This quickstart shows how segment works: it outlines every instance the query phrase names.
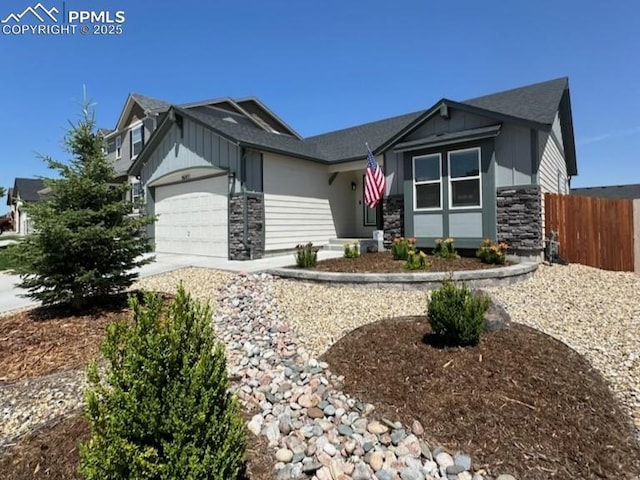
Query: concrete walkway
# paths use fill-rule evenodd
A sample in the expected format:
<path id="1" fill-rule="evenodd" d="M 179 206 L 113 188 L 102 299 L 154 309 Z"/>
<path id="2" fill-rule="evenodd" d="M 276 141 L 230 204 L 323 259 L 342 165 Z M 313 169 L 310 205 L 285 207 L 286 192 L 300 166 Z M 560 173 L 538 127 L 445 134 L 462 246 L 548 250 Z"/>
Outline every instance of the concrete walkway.
<path id="1" fill-rule="evenodd" d="M 294 264 L 293 254 L 289 254 L 248 261 L 232 261 L 220 258 L 201 256 L 155 253 L 156 261 L 137 269 L 141 278 L 147 277 L 186 267 L 197 267 L 239 272 L 259 272 Z M 20 279 L 16 276 L 0 272 L 0 313 L 37 305 L 37 303 L 21 296 L 25 291 L 15 286 Z M 334 258 L 342 256 L 342 252 L 332 251 L 319 251 L 318 259 Z"/>

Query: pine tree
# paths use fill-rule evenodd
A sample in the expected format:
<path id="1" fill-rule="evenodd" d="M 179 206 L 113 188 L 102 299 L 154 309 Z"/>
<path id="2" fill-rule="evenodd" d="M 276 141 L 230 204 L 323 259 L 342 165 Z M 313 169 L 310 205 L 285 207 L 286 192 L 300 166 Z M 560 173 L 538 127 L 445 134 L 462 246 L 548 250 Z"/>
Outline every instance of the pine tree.
<path id="1" fill-rule="evenodd" d="M 20 286 L 28 291 L 26 296 L 41 301 L 43 305 L 66 304 L 77 310 L 85 306 L 93 299 L 107 297 L 128 288 L 138 276 L 133 269 L 154 260 L 140 256 L 152 250 L 142 231 L 155 219 L 145 215 L 130 215 L 137 205 L 126 199 L 129 183 L 116 183 L 116 173 L 113 166 L 102 151 L 103 137 L 96 132 L 93 105 L 85 101 L 79 121 L 71 126 L 64 139 L 64 143 L 72 158 L 67 164 L 44 156 L 47 166 L 58 173 L 57 178 L 44 179 L 48 190 L 43 202 L 26 205 L 26 209 L 34 225 L 35 233 L 27 237 L 12 249 L 16 271 L 21 277 Z"/>
<path id="2" fill-rule="evenodd" d="M 210 308 L 192 300 L 181 285 L 173 303 L 164 311 L 160 297 L 147 293 L 143 306 L 134 297 L 130 301 L 134 314 L 133 322 L 122 321 L 109 326 L 101 351 L 108 364 L 108 372 L 101 377 L 94 363 L 90 368 L 86 412 L 91 428 L 91 437 L 81 448 L 81 473 L 86 480 L 113 480 L 144 479 L 167 480 L 187 479 L 196 480 L 236 480 L 244 472 L 246 437 L 244 423 L 237 400 L 230 391 L 223 345 L 215 340 Z"/>

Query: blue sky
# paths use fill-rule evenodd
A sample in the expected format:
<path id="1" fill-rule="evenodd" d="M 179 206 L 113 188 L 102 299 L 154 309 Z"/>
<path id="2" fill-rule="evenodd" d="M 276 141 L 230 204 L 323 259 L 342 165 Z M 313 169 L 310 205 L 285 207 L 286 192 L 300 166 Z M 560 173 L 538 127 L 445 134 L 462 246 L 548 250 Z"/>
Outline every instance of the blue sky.
<path id="1" fill-rule="evenodd" d="M 429 107 L 441 97 L 460 100 L 562 76 L 570 78 L 579 174 L 572 186 L 640 183 L 640 102 L 638 49 L 640 45 L 640 6 L 633 2 L 558 1 L 516 2 L 485 0 L 439 2 L 425 1 L 331 0 L 259 1 L 199 1 L 67 0 L 66 9 L 125 11 L 124 34 L 116 36 L 0 36 L 0 185 L 10 186 L 16 176 L 48 175 L 38 152 L 66 160 L 60 144 L 69 120 L 76 120 L 84 84 L 96 105 L 99 126 L 114 127 L 128 93 L 133 91 L 177 103 L 224 96 L 256 95 L 304 137 Z M 1 18 L 37 3 L 26 0 L 2 0 L 0 7 Z M 42 1 L 44 6 L 61 8 L 62 0 Z"/>

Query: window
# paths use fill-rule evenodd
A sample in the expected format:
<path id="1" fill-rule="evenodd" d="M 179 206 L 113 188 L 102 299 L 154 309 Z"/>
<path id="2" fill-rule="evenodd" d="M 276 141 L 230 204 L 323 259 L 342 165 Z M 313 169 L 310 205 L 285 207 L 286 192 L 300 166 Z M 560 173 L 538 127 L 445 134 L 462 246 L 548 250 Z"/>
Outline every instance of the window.
<path id="1" fill-rule="evenodd" d="M 135 180 L 137 181 L 132 181 L 131 188 L 131 199 L 133 202 L 137 202 L 139 200 L 144 199 L 143 194 L 142 183 L 141 185 L 140 181 Z"/>
<path id="2" fill-rule="evenodd" d="M 468 208 L 481 207 L 481 199 L 480 148 L 477 148 L 454 151 L 448 152 L 449 172 L 449 198 L 450 208 Z"/>
<path id="3" fill-rule="evenodd" d="M 414 210 L 419 210 L 438 209 L 442 208 L 441 201 L 441 154 L 430 154 L 421 156 L 413 157 L 414 204 Z"/>
<path id="4" fill-rule="evenodd" d="M 141 125 L 136 127 L 131 130 L 131 157 L 135 159 L 142 149 L 143 145 L 143 126 Z"/>
<path id="5" fill-rule="evenodd" d="M 122 155 L 122 140 L 121 136 L 117 136 L 116 139 L 116 159 L 120 159 Z"/>

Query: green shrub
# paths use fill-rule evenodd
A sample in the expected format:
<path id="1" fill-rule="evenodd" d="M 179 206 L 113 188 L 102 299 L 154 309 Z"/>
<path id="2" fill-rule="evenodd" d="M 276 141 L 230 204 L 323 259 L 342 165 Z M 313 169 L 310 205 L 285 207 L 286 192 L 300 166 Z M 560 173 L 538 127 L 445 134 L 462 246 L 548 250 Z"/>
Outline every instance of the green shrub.
<path id="1" fill-rule="evenodd" d="M 477 250 L 476 255 L 482 262 L 489 264 L 504 264 L 506 261 L 506 251 L 508 246 L 505 242 L 495 243 L 489 239 L 485 239 L 479 249 Z"/>
<path id="2" fill-rule="evenodd" d="M 156 479 L 163 480 L 186 479 L 237 479 L 244 473 L 245 429 L 238 402 L 229 390 L 224 348 L 213 336 L 211 309 L 191 300 L 180 285 L 176 299 L 164 310 L 160 298 L 147 293 L 144 308 L 134 299 L 129 300 L 134 313 L 133 323 L 124 321 L 109 326 L 101 350 L 110 367 L 103 377 L 99 374 L 95 363 L 89 367 L 89 388 L 86 394 L 86 414 L 91 427 L 91 438 L 80 448 L 81 460 L 80 472 L 86 480 L 121 479 Z"/>
<path id="3" fill-rule="evenodd" d="M 351 242 L 347 242 L 343 244 L 344 250 L 344 255 L 343 253 L 344 258 L 351 258 L 351 259 L 360 257 L 360 244 L 358 240 Z"/>
<path id="4" fill-rule="evenodd" d="M 300 244 L 296 246 L 296 251 L 295 255 L 296 265 L 302 268 L 308 268 L 315 267 L 317 263 L 317 256 L 318 248 L 313 246 L 314 245 L 310 242 L 306 244 Z"/>
<path id="5" fill-rule="evenodd" d="M 405 263 L 405 268 L 411 270 L 415 270 L 424 269 L 428 266 L 427 255 L 422 251 L 417 252 L 413 248 L 409 250 L 406 262 Z"/>
<path id="6" fill-rule="evenodd" d="M 441 239 L 435 239 L 436 246 L 433 253 L 435 257 L 436 256 L 441 258 L 450 259 L 458 258 L 458 255 L 454 247 L 454 238 L 447 238 L 443 240 Z"/>
<path id="7" fill-rule="evenodd" d="M 391 248 L 392 256 L 394 260 L 401 260 L 406 261 L 408 257 L 409 251 L 415 247 L 415 238 L 395 237 L 392 243 Z"/>
<path id="8" fill-rule="evenodd" d="M 458 346 L 474 345 L 478 343 L 481 335 L 485 329 L 485 313 L 489 306 L 489 299 L 481 296 L 475 296 L 464 283 L 459 287 L 452 280 L 448 279 L 443 282 L 443 286 L 433 292 L 428 307 L 428 319 L 434 333 L 440 337 L 446 344 Z"/>

